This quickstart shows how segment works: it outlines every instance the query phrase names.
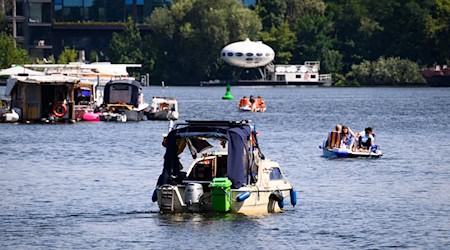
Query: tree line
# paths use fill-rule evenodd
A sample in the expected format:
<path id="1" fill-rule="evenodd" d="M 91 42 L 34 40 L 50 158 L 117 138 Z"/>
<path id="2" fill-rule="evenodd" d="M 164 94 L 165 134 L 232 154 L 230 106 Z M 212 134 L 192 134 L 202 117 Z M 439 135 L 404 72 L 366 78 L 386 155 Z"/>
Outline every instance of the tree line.
<path id="1" fill-rule="evenodd" d="M 285 64 L 299 64 L 309 60 L 320 60 L 322 72 L 333 73 L 335 82 L 339 85 L 382 84 L 415 84 L 425 82 L 420 73 L 423 68 L 438 64 L 450 64 L 450 36 L 449 32 L 450 20 L 450 0 L 374 0 L 259 0 L 254 8 L 244 7 L 241 0 L 175 0 L 170 6 L 156 9 L 146 18 L 145 23 L 150 29 L 149 33 L 141 34 L 133 20 L 129 19 L 122 32 L 113 34 L 107 55 L 112 63 L 139 63 L 143 65 L 142 71 L 150 73 L 154 84 L 163 81 L 178 84 L 184 84 L 213 79 L 230 79 L 239 70 L 220 61 L 220 51 L 227 44 L 245 39 L 260 40 L 272 47 L 277 54 L 274 63 Z"/>

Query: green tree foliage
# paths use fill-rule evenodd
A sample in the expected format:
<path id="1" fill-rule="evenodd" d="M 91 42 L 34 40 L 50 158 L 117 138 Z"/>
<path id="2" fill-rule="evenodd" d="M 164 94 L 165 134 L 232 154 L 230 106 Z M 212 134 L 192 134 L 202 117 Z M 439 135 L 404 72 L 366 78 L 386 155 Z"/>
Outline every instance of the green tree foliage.
<path id="1" fill-rule="evenodd" d="M 70 62 L 75 62 L 77 58 L 77 52 L 75 49 L 67 47 L 65 47 L 63 51 L 61 53 L 58 58 L 58 64 L 66 64 Z"/>
<path id="2" fill-rule="evenodd" d="M 411 84 L 424 84 L 425 82 L 424 78 L 422 77 L 420 68 L 417 63 L 407 59 L 401 59 L 397 57 L 386 58 L 382 57 L 375 61 L 370 61 L 364 60 L 362 63 L 352 66 L 352 75 L 360 84 L 377 85 L 388 85 Z"/>
<path id="3" fill-rule="evenodd" d="M 251 10 L 243 6 L 241 1 L 235 0 L 218 1 L 214 0 L 180 0 L 174 2 L 169 9 L 161 8 L 156 9 L 147 21 L 153 33 L 151 42 L 158 47 L 154 52 L 156 56 L 155 67 L 153 74 L 153 79 L 165 80 L 169 79 L 180 82 L 197 81 L 201 79 L 208 79 L 214 76 L 220 77 L 220 72 L 224 72 L 219 53 L 226 44 L 247 38 L 254 39 L 258 37 L 258 33 L 261 29 L 261 24 L 257 15 Z"/>
<path id="4" fill-rule="evenodd" d="M 450 40 L 450 0 L 435 0 L 435 4 L 434 8 L 432 8 L 430 13 L 427 17 L 426 23 L 427 31 L 427 35 L 431 42 L 432 49 L 432 54 L 435 56 L 434 61 L 440 64 L 450 64 L 450 52 L 449 48 Z M 429 64 L 433 63 L 432 61 L 428 61 Z"/>
<path id="5" fill-rule="evenodd" d="M 98 62 L 99 59 L 98 54 L 96 50 L 92 49 L 89 54 L 89 61 L 92 62 Z"/>
<path id="6" fill-rule="evenodd" d="M 143 57 L 141 48 L 142 40 L 139 29 L 136 26 L 131 17 L 129 17 L 125 25 L 124 30 L 120 33 L 113 33 L 108 52 L 108 56 L 112 63 L 128 63 L 132 64 L 141 62 Z"/>
<path id="7" fill-rule="evenodd" d="M 262 23 L 264 30 L 269 30 L 273 26 L 278 27 L 284 22 L 286 18 L 287 6 L 287 0 L 279 0 L 275 1 L 271 0 L 260 0 L 255 7 L 255 10 L 262 19 Z"/>
<path id="8" fill-rule="evenodd" d="M 276 51 L 276 56 L 275 61 L 276 63 L 287 64 L 292 60 L 292 54 L 291 50 L 296 46 L 296 40 L 295 33 L 291 31 L 287 22 L 285 22 L 278 27 L 279 28 L 272 27 L 269 32 L 260 32 L 260 36 L 262 40 Z"/>
<path id="9" fill-rule="evenodd" d="M 332 35 L 334 30 L 332 21 L 327 16 L 313 15 L 308 15 L 299 19 L 298 24 L 296 31 L 297 38 L 298 42 L 298 48 L 297 53 L 294 54 L 294 60 L 300 62 L 311 60 L 322 60 L 325 52 L 332 50 L 334 45 L 335 41 Z"/>
<path id="10" fill-rule="evenodd" d="M 14 41 L 12 37 L 4 33 L 0 33 L 0 68 L 3 68 L 2 69 L 11 67 L 12 64 L 25 64 L 30 62 L 30 60 L 25 50 L 16 47 Z"/>
<path id="11" fill-rule="evenodd" d="M 344 66 L 343 57 L 343 56 L 339 51 L 331 49 L 327 50 L 325 50 L 322 55 L 321 64 L 321 70 L 323 70 L 323 72 L 336 73 L 341 72 Z"/>
<path id="12" fill-rule="evenodd" d="M 287 0 L 287 4 L 286 17 L 289 23 L 291 28 L 296 28 L 299 18 L 308 15 L 324 15 L 326 8 L 325 3 L 321 0 Z"/>

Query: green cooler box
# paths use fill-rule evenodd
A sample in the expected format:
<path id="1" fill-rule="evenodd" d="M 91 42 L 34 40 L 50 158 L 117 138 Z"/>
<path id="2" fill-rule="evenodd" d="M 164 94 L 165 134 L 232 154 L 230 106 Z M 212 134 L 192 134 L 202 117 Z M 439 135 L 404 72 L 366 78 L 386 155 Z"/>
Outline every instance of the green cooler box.
<path id="1" fill-rule="evenodd" d="M 212 182 L 210 183 L 209 187 L 211 188 L 212 198 L 212 207 L 214 211 L 221 212 L 226 212 L 230 210 L 230 191 L 232 183 L 229 179 L 225 177 L 226 178 L 214 178 Z"/>

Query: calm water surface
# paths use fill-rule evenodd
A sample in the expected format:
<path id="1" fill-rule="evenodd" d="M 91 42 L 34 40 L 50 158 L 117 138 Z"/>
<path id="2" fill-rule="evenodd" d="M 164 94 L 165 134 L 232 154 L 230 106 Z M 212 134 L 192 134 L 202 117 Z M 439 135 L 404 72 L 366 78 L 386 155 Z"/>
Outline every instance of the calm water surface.
<path id="1" fill-rule="evenodd" d="M 176 97 L 179 102 L 181 119 L 252 119 L 260 132 L 260 144 L 266 157 L 280 162 L 286 175 L 296 188 L 299 204 L 294 208 L 287 204 L 284 213 L 261 216 L 184 214 L 174 215 L 159 215 L 157 203 L 151 203 L 151 196 L 162 167 L 163 149 L 160 136 L 167 131 L 167 122 L 155 121 L 120 123 L 86 123 L 47 125 L 0 124 L 0 249 L 88 249 L 92 248 L 109 249 L 259 249 L 376 249 L 395 248 L 418 249 L 448 249 L 450 242 L 450 88 L 338 88 L 232 87 L 232 93 L 236 99 L 249 94 L 264 96 L 268 107 L 267 113 L 238 113 L 235 101 L 225 101 L 220 98 L 225 92 L 225 87 L 146 87 L 144 91 L 149 102 L 151 95 Z M 329 160 L 322 158 L 318 146 L 336 123 L 348 125 L 356 131 L 372 125 L 377 133 L 377 144 L 381 145 L 384 155 L 382 159 Z"/>

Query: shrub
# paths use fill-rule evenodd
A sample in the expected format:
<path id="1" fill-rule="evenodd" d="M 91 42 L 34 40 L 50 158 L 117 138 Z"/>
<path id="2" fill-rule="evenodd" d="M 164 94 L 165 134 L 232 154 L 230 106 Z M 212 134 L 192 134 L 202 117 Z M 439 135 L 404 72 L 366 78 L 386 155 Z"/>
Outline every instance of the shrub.
<path id="1" fill-rule="evenodd" d="M 418 64 L 412 61 L 405 59 L 401 59 L 397 57 L 393 57 L 387 58 L 381 57 L 376 61 L 372 62 L 365 60 L 359 65 L 352 65 L 352 70 L 351 74 L 356 81 L 363 84 L 390 85 L 401 85 L 424 84 L 425 80 L 421 74 L 420 68 Z"/>

